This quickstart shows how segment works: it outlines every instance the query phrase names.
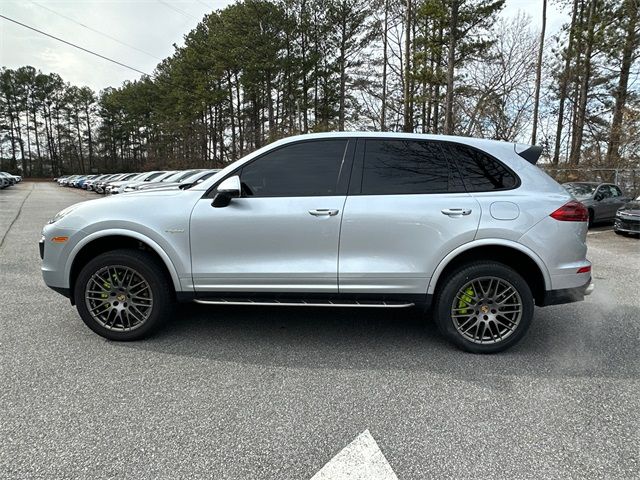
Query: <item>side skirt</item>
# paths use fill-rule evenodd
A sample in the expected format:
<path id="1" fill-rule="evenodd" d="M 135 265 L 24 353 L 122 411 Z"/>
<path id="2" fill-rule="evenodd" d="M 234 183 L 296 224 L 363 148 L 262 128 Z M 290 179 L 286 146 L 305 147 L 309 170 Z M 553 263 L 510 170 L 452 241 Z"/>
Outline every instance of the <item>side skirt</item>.
<path id="1" fill-rule="evenodd" d="M 357 307 L 380 308 L 404 308 L 416 306 L 427 309 L 431 303 L 432 295 L 402 294 L 383 294 L 379 295 L 353 294 L 318 294 L 302 292 L 295 293 L 289 292 L 261 292 L 257 293 L 245 292 L 210 292 L 192 293 L 180 292 L 177 297 L 180 302 L 193 301 L 200 304 L 217 305 L 242 305 L 265 306 L 296 306 L 319 307 Z"/>

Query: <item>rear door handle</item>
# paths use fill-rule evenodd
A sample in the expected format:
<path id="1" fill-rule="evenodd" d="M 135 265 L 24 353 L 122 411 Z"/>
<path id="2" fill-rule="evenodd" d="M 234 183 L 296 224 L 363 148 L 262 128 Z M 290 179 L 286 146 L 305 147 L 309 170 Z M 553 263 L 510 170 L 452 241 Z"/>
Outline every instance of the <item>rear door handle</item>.
<path id="1" fill-rule="evenodd" d="M 441 210 L 441 213 L 448 216 L 453 217 L 466 216 L 471 214 L 472 210 L 471 209 L 459 208 L 448 208 L 450 209 L 445 209 Z"/>
<path id="2" fill-rule="evenodd" d="M 334 209 L 312 209 L 314 210 L 309 210 L 309 214 L 313 215 L 314 216 L 334 216 L 338 214 L 340 210 Z"/>

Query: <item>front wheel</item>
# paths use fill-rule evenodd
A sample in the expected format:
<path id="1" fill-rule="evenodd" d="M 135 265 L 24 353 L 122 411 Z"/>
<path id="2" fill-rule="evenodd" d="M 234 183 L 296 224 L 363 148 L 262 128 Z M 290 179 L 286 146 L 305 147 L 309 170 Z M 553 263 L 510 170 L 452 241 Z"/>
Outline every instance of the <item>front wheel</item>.
<path id="1" fill-rule="evenodd" d="M 493 353 L 505 350 L 519 341 L 526 333 L 533 317 L 534 305 L 533 295 L 526 281 L 515 271 L 506 265 L 495 262 L 477 262 L 462 267 L 447 277 L 436 295 L 434 312 L 439 329 L 449 340 L 464 350 L 475 353 Z"/>
<path id="2" fill-rule="evenodd" d="M 74 291 L 75 302 L 79 313 L 85 324 L 96 333 L 111 340 L 136 340 L 147 336 L 161 324 L 170 313 L 173 304 L 174 292 L 167 276 L 154 257 L 144 251 L 123 249 L 100 254 L 85 265 L 76 279 Z"/>

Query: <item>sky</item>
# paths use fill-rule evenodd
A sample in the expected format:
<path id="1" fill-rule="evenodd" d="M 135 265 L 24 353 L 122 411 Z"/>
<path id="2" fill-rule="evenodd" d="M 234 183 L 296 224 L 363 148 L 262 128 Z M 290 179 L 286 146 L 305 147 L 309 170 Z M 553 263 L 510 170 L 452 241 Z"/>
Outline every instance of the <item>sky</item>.
<path id="1" fill-rule="evenodd" d="M 172 54 L 174 44 L 181 45 L 185 34 L 192 30 L 206 13 L 223 7 L 232 2 L 227 0 L 0 0 L 0 14 L 150 74 L 160 60 Z M 91 55 L 0 18 L 0 65 L 10 68 L 30 65 L 46 73 L 58 73 L 66 81 L 79 86 L 87 85 L 97 91 L 110 86 L 117 87 L 124 81 L 138 79 L 140 74 Z M 530 16 L 534 27 L 539 28 L 541 21 L 542 0 L 507 0 L 501 16 L 512 17 L 522 12 Z M 549 2 L 547 17 L 547 30 L 550 35 L 556 33 L 568 18 L 554 3 Z"/>

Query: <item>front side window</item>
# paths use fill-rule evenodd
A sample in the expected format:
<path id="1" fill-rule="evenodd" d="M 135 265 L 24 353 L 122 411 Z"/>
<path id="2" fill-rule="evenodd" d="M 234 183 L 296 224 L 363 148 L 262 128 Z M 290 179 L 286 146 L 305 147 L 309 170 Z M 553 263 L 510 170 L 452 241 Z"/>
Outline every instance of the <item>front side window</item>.
<path id="1" fill-rule="evenodd" d="M 513 188 L 517 185 L 517 179 L 504 165 L 484 152 L 464 145 L 454 144 L 448 144 L 447 148 L 457 163 L 467 191 L 474 192 L 501 190 Z"/>
<path id="2" fill-rule="evenodd" d="M 597 200 L 601 200 L 612 197 L 612 193 L 610 187 L 606 185 L 599 187 L 595 197 Z"/>
<path id="3" fill-rule="evenodd" d="M 240 175 L 243 196 L 247 197 L 318 196 L 328 196 L 336 194 L 339 175 L 348 141 L 343 138 L 333 140 L 307 141 L 284 146 L 266 154 L 242 168 Z"/>
<path id="4" fill-rule="evenodd" d="M 452 171 L 446 158 L 438 142 L 409 140 L 376 140 L 366 140 L 361 193 L 367 195 L 378 195 L 442 193 L 452 191 L 456 172 Z"/>

